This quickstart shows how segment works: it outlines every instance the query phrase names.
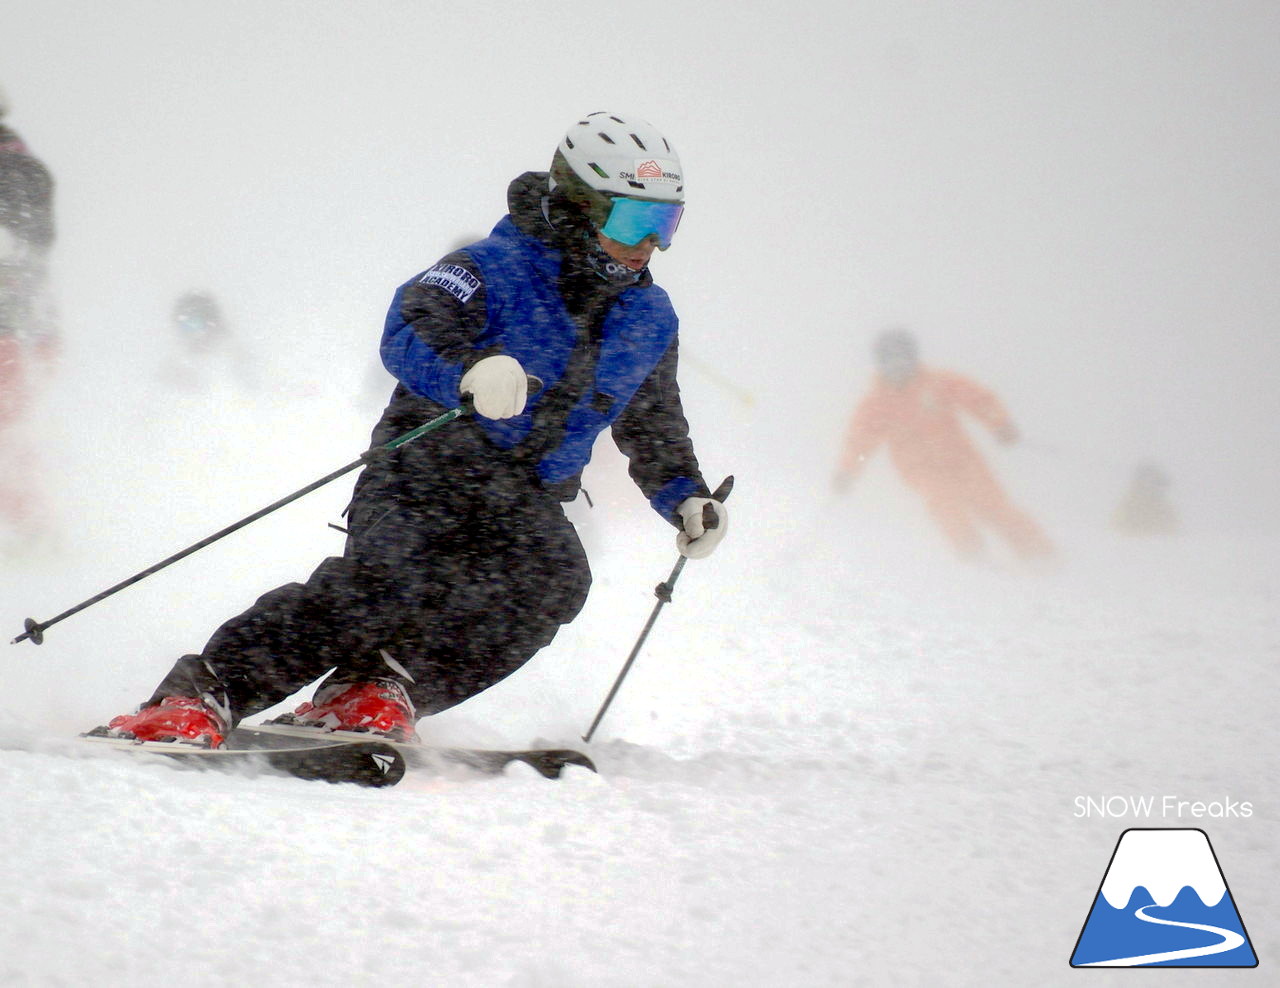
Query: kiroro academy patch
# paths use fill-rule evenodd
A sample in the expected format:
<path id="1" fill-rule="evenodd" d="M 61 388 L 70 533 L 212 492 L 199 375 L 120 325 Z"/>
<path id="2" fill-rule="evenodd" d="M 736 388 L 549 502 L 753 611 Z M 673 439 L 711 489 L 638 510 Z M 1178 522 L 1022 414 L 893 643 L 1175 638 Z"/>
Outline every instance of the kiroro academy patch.
<path id="1" fill-rule="evenodd" d="M 440 263 L 425 272 L 419 280 L 420 284 L 436 286 L 446 291 L 463 303 L 468 302 L 480 285 L 480 280 L 464 268 L 456 264 Z"/>

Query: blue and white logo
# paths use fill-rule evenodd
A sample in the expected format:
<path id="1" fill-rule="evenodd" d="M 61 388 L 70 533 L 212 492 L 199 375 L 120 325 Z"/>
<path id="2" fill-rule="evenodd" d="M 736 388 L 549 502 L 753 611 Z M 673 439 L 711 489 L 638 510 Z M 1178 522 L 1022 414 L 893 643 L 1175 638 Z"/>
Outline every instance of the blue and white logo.
<path id="1" fill-rule="evenodd" d="M 1071 958 L 1071 967 L 1257 967 L 1258 961 L 1207 835 L 1200 829 L 1134 829 L 1122 832 Z"/>

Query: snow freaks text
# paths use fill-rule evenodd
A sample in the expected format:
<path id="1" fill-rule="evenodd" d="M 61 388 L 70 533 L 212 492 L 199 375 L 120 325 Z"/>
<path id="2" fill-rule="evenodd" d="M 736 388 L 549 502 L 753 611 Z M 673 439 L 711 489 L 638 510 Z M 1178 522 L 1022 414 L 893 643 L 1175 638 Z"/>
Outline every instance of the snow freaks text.
<path id="1" fill-rule="evenodd" d="M 1095 796 L 1077 795 L 1073 802 L 1073 816 L 1077 818 L 1140 819 L 1241 819 L 1253 817 L 1253 803 L 1225 797 L 1208 801 L 1183 799 L 1173 795 L 1154 796 L 1120 795 L 1103 795 Z"/>

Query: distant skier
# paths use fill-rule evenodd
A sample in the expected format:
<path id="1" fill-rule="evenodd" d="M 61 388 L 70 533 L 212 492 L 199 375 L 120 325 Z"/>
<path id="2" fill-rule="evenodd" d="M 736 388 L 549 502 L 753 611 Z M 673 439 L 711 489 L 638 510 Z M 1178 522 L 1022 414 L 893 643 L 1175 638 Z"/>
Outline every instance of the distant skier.
<path id="1" fill-rule="evenodd" d="M 595 438 L 607 426 L 630 461 L 630 473 L 659 515 L 675 527 L 678 550 L 691 559 L 709 555 L 727 531 L 725 507 L 710 498 L 690 441 L 677 384 L 677 321 L 669 299 L 648 273 L 652 251 L 669 247 L 683 211 L 684 183 L 679 157 L 661 133 L 640 119 L 595 112 L 572 125 L 553 156 L 550 172 L 527 172 L 509 184 L 509 212 L 487 237 L 447 256 L 400 287 L 387 314 L 381 349 L 384 364 L 399 382 L 371 440 L 379 446 L 472 397 L 475 413 L 367 465 L 355 483 L 345 554 L 323 561 L 306 584 L 283 585 L 219 628 L 201 654 L 181 658 L 139 712 L 110 721 L 117 735 L 220 745 L 229 728 L 337 669 L 295 716 L 305 726 L 369 730 L 395 738 L 414 738 L 416 718 L 456 705 L 514 672 L 579 613 L 591 585 L 587 558 L 559 502 L 574 499 Z"/>
<path id="2" fill-rule="evenodd" d="M 1169 496 L 1170 480 L 1167 474 L 1157 463 L 1147 461 L 1139 464 L 1135 469 L 1128 487 L 1112 518 L 1112 526 L 1118 531 L 1128 535 L 1145 536 L 1159 536 L 1176 534 L 1179 527 L 1177 513 Z"/>
<path id="3" fill-rule="evenodd" d="M 25 543 L 37 532 L 40 507 L 31 479 L 34 474 L 33 456 L 17 433 L 30 408 L 36 381 L 44 375 L 57 350 L 57 329 L 48 288 L 48 258 L 54 238 L 53 207 L 53 180 L 46 166 L 32 154 L 20 136 L 4 123 L 9 107 L 4 93 L 0 91 L 0 518 L 11 530 L 9 538 Z"/>
<path id="4" fill-rule="evenodd" d="M 172 339 L 174 343 L 160 365 L 158 375 L 162 383 L 177 390 L 193 393 L 209 392 L 224 384 L 229 384 L 244 392 L 257 391 L 257 382 L 252 370 L 252 361 L 232 333 L 222 309 L 214 296 L 207 291 L 191 290 L 180 295 L 175 302 L 171 314 Z"/>
<path id="5" fill-rule="evenodd" d="M 1016 443 L 1019 434 L 1001 403 L 992 393 L 963 375 L 921 366 L 915 337 L 901 328 L 881 333 L 873 348 L 879 376 L 852 416 L 834 484 L 842 492 L 859 474 L 869 456 L 883 443 L 904 482 L 922 497 L 929 512 L 962 558 L 975 558 L 982 552 L 981 526 L 990 526 L 1006 539 L 1018 555 L 1028 558 L 1051 555 L 1052 545 L 1036 523 L 1010 501 L 965 433 L 959 414 L 965 411 L 987 426 L 1002 443 Z"/>

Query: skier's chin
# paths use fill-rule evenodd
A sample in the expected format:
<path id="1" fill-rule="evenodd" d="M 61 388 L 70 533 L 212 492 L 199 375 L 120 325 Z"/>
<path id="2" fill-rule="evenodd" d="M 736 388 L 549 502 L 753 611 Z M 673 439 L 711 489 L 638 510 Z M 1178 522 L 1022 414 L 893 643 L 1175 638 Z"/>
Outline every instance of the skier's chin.
<path id="1" fill-rule="evenodd" d="M 602 248 L 611 259 L 635 272 L 640 272 L 647 266 L 653 253 L 653 246 L 648 244 L 636 245 L 626 245 L 613 240 L 600 233 L 597 237 Z"/>

